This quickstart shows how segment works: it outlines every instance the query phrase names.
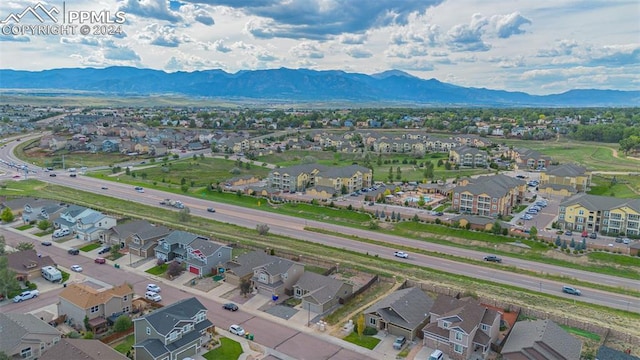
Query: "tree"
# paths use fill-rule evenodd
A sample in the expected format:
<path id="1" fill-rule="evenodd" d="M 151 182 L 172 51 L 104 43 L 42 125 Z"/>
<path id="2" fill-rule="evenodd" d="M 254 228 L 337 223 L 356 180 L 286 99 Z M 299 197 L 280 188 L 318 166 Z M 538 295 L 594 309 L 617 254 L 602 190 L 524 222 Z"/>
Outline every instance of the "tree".
<path id="1" fill-rule="evenodd" d="M 570 247 L 575 249 L 576 245 L 575 239 L 573 237 L 571 238 Z"/>
<path id="2" fill-rule="evenodd" d="M 534 226 L 533 225 L 530 229 L 530 238 L 535 239 L 537 237 L 538 231 L 536 227 Z"/>
<path id="3" fill-rule="evenodd" d="M 117 332 L 121 332 L 125 331 L 129 329 L 133 326 L 133 323 L 131 319 L 128 315 L 124 314 L 119 316 L 116 320 L 114 324 L 114 331 Z"/>
<path id="4" fill-rule="evenodd" d="M 252 286 L 250 281 L 248 280 L 242 280 L 240 284 L 240 291 L 241 295 L 245 297 L 252 292 Z"/>
<path id="5" fill-rule="evenodd" d="M 561 245 L 561 249 L 563 250 L 567 249 L 567 241 L 565 240 L 564 239 Z"/>
<path id="6" fill-rule="evenodd" d="M 8 294 L 12 292 L 20 289 L 20 283 L 16 279 L 16 273 L 8 268 L 8 260 L 6 256 L 0 256 L 0 293 L 8 297 Z"/>
<path id="7" fill-rule="evenodd" d="M 89 331 L 87 331 L 84 336 L 83 338 L 86 339 L 93 339 L 94 337 L 94 336 L 93 332 Z"/>
<path id="8" fill-rule="evenodd" d="M 29 242 L 21 242 L 16 246 L 16 250 L 21 251 L 26 250 L 30 250 L 35 248 L 34 244 Z"/>
<path id="9" fill-rule="evenodd" d="M 558 235 L 555 241 L 555 245 L 558 247 L 561 246 L 561 239 L 559 235 Z"/>
<path id="10" fill-rule="evenodd" d="M 4 236 L 5 235 L 0 235 L 0 256 L 5 255 L 5 252 L 6 240 Z"/>
<path id="11" fill-rule="evenodd" d="M 400 167 L 398 166 L 396 169 L 396 180 L 401 180 L 402 176 L 402 172 Z"/>
<path id="12" fill-rule="evenodd" d="M 191 216 L 189 207 L 185 207 L 179 211 L 178 214 L 178 219 L 183 222 L 185 222 L 189 221 Z"/>
<path id="13" fill-rule="evenodd" d="M 48 229 L 51 225 L 51 223 L 47 220 L 40 220 L 37 225 L 38 229 L 43 230 L 43 231 Z"/>
<path id="14" fill-rule="evenodd" d="M 501 222 L 497 221 L 493 224 L 492 231 L 495 234 L 500 234 L 502 232 L 502 228 L 500 223 Z"/>
<path id="15" fill-rule="evenodd" d="M 3 351 L 0 351 L 0 360 L 10 360 L 9 356 Z"/>
<path id="16" fill-rule="evenodd" d="M 270 229 L 268 225 L 266 224 L 258 224 L 257 226 L 256 224 L 256 229 L 259 234 L 259 235 L 263 236 L 267 235 Z"/>
<path id="17" fill-rule="evenodd" d="M 176 261 L 172 261 L 169 265 L 167 272 L 168 275 L 172 277 L 176 277 L 180 275 L 182 273 L 183 269 L 182 265 Z"/>
<path id="18" fill-rule="evenodd" d="M 15 218 L 13 213 L 9 207 L 5 207 L 5 208 L 0 214 L 0 220 L 1 220 L 6 223 L 9 223 L 13 221 L 14 219 Z"/>
<path id="19" fill-rule="evenodd" d="M 119 252 L 119 246 L 117 245 L 113 245 L 110 247 L 110 251 L 112 259 L 116 259 L 117 255 Z"/>
<path id="20" fill-rule="evenodd" d="M 390 182 L 393 181 L 393 167 L 390 167 L 389 170 L 388 179 Z"/>
<path id="21" fill-rule="evenodd" d="M 362 337 L 364 332 L 365 326 L 365 318 L 363 313 L 362 313 L 358 316 L 357 321 L 357 332 L 360 338 L 361 337 Z"/>
<path id="22" fill-rule="evenodd" d="M 584 238 L 583 237 L 582 242 L 581 250 L 587 250 L 587 245 L 586 238 Z"/>

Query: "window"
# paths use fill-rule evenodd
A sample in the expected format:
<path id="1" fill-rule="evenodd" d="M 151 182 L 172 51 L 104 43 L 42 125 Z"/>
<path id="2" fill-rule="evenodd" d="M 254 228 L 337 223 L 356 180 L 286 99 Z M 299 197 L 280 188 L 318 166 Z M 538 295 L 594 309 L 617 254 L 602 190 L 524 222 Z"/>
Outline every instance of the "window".
<path id="1" fill-rule="evenodd" d="M 454 351 L 457 353 L 461 353 L 459 354 L 463 353 L 463 346 L 458 344 L 454 344 Z"/>
<path id="2" fill-rule="evenodd" d="M 377 323 L 377 319 L 373 317 L 370 317 L 369 320 L 369 324 L 375 326 Z"/>
<path id="3" fill-rule="evenodd" d="M 446 321 L 443 321 L 442 326 L 444 329 L 448 329 L 450 325 L 450 323 Z"/>
<path id="4" fill-rule="evenodd" d="M 127 301 L 128 299 L 128 295 L 124 295 L 123 297 L 123 301 Z"/>
<path id="5" fill-rule="evenodd" d="M 487 331 L 489 330 L 489 326 L 485 324 L 481 324 L 481 330 L 486 332 Z"/>
<path id="6" fill-rule="evenodd" d="M 169 244 L 165 242 L 164 244 L 163 242 L 163 249 L 165 250 L 169 250 Z"/>
<path id="7" fill-rule="evenodd" d="M 183 332 L 184 333 L 186 333 L 192 331 L 194 329 L 194 325 L 192 324 L 188 324 L 184 327 Z"/>
<path id="8" fill-rule="evenodd" d="M 40 343 L 40 350 L 44 350 L 45 346 L 45 343 Z"/>
<path id="9" fill-rule="evenodd" d="M 22 349 L 20 355 L 21 353 L 21 357 L 26 358 L 30 358 L 32 356 L 32 352 L 30 347 L 28 348 Z"/>
<path id="10" fill-rule="evenodd" d="M 197 322 L 200 322 L 205 320 L 205 316 L 204 312 L 201 312 L 197 314 L 196 319 Z"/>
<path id="11" fill-rule="evenodd" d="M 97 305 L 90 308 L 90 313 L 93 313 L 91 314 L 98 312 L 99 310 L 99 305 Z"/>
<path id="12" fill-rule="evenodd" d="M 462 332 L 457 331 L 456 333 L 455 331 L 455 340 L 461 341 L 463 339 L 463 335 Z"/>
<path id="13" fill-rule="evenodd" d="M 131 310 L 130 309 L 129 306 L 127 306 L 123 308 L 122 311 L 122 312 L 127 313 Z"/>
<path id="14" fill-rule="evenodd" d="M 146 335 L 151 335 L 151 331 L 150 327 L 146 327 Z"/>
<path id="15" fill-rule="evenodd" d="M 169 336 L 169 340 L 171 341 L 175 341 L 177 338 L 177 332 L 171 332 Z"/>

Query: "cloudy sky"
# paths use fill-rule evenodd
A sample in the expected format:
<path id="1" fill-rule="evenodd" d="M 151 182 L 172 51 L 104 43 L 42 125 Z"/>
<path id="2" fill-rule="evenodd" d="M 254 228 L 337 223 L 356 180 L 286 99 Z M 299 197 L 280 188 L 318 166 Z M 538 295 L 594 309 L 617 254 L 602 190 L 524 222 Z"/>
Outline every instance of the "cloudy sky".
<path id="1" fill-rule="evenodd" d="M 45 6 L 36 12 L 56 7 L 58 24 L 46 18 L 41 23 L 29 12 L 17 21 L 9 15 L 23 13 L 28 6 L 35 7 L 39 1 L 2 0 L 0 9 L 0 69 L 37 70 L 68 67 L 101 67 L 121 65 L 176 71 L 219 69 L 229 72 L 286 67 L 344 71 L 370 74 L 392 69 L 401 70 L 424 79 L 433 78 L 458 85 L 542 94 L 555 93 L 577 88 L 640 90 L 640 0 L 260 0 L 67 0 L 64 5 L 68 25 L 75 26 L 75 34 L 50 35 L 15 33 L 26 25 L 62 26 L 63 1 L 40 1 Z M 101 13 L 111 20 L 124 18 L 118 35 L 81 35 L 79 22 L 69 23 L 70 11 Z M 93 31 L 101 31 L 104 18 L 88 23 Z"/>

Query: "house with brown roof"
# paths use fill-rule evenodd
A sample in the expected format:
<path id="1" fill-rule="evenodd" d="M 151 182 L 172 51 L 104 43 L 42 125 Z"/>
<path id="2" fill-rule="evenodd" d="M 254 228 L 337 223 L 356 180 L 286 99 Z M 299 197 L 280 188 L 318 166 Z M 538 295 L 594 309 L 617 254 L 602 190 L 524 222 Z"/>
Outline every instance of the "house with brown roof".
<path id="1" fill-rule="evenodd" d="M 9 313 L 4 312 L 0 312 L 0 330 L 2 335 L 0 337 L 0 353 L 4 353 L 10 359 L 38 359 L 42 353 L 60 341 L 62 334 L 55 328 L 32 314 Z"/>
<path id="2" fill-rule="evenodd" d="M 553 321 L 547 320 L 524 321 L 516 322 L 509 335 L 501 351 L 503 359 L 508 360 L 532 359 L 543 360 L 571 360 L 580 358 L 582 347 L 582 342 L 577 338 L 573 336 L 563 329 Z"/>
<path id="3" fill-rule="evenodd" d="M 128 360 L 129 358 L 97 339 L 80 339 L 64 338 L 43 353 L 38 360 L 58 360 L 62 359 L 69 360 L 102 360 L 106 359 L 113 360 Z"/>
<path id="4" fill-rule="evenodd" d="M 39 256 L 35 249 L 30 249 L 6 254 L 8 262 L 7 268 L 16 273 L 16 279 L 19 281 L 30 281 L 41 275 L 41 268 L 47 266 L 57 266 L 56 264 L 50 256 Z"/>
<path id="5" fill-rule="evenodd" d="M 98 290 L 88 285 L 73 283 L 65 287 L 59 296 L 59 301 L 57 305 L 59 315 L 65 314 L 73 323 L 78 324 L 84 327 L 84 320 L 86 316 L 89 320 L 89 324 L 91 328 L 95 332 L 106 327 L 110 321 L 114 322 L 119 315 L 125 314 L 129 314 L 132 309 L 132 304 L 134 292 L 132 288 L 126 283 L 109 289 Z"/>
<path id="6" fill-rule="evenodd" d="M 365 321 L 366 326 L 373 327 L 377 329 L 386 331 L 390 334 L 397 336 L 404 336 L 411 341 L 417 337 L 419 331 L 429 322 L 429 312 L 433 304 L 433 300 L 423 291 L 420 288 L 412 287 L 396 291 L 382 299 L 364 311 Z"/>
<path id="7" fill-rule="evenodd" d="M 353 292 L 353 285 L 331 277 L 305 271 L 293 287 L 293 293 L 295 298 L 302 300 L 302 308 L 310 312 L 317 314 L 324 314 L 330 310 L 339 303 L 340 298 L 344 298 L 350 296 Z"/>
<path id="8" fill-rule="evenodd" d="M 423 344 L 427 347 L 440 350 L 453 360 L 465 360 L 471 357 L 485 359 L 489 354 L 492 345 L 498 338 L 501 315 L 498 311 L 486 307 L 476 300 L 469 297 L 460 299 L 444 295 L 440 295 L 435 301 L 430 311 L 430 323 L 423 328 Z"/>

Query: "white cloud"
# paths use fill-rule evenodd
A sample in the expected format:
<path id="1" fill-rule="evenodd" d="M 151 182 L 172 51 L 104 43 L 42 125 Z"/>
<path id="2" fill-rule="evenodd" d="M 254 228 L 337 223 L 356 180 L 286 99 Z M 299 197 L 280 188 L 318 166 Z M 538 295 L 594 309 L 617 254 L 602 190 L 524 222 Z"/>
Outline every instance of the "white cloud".
<path id="1" fill-rule="evenodd" d="M 361 46 L 354 46 L 346 49 L 345 52 L 348 55 L 353 58 L 369 58 L 373 56 L 373 54 L 372 53 Z"/>
<path id="2" fill-rule="evenodd" d="M 192 38 L 182 32 L 177 32 L 175 26 L 167 25 L 160 25 L 155 23 L 147 26 L 137 37 L 139 39 L 153 45 L 168 47 L 177 47 L 183 43 L 187 43 L 192 41 Z"/>
<path id="3" fill-rule="evenodd" d="M 324 53 L 320 50 L 316 44 L 309 42 L 301 42 L 295 46 L 290 49 L 289 53 L 297 57 L 301 58 L 320 59 L 324 58 Z"/>
<path id="4" fill-rule="evenodd" d="M 125 12 L 127 14 L 132 14 L 144 18 L 149 18 L 168 21 L 174 23 L 182 21 L 182 17 L 177 13 L 168 9 L 168 1 L 164 0 L 126 0 L 121 3 L 120 10 Z"/>
<path id="5" fill-rule="evenodd" d="M 529 25 L 533 24 L 531 20 L 527 18 L 522 16 L 519 12 L 514 12 L 507 15 L 495 15 L 491 17 L 489 22 L 496 32 L 499 38 L 508 38 L 512 36 L 525 33 L 520 27 L 527 24 Z"/>
<path id="6" fill-rule="evenodd" d="M 484 33 L 484 27 L 488 24 L 488 20 L 480 14 L 476 13 L 472 17 L 470 24 L 459 24 L 451 28 L 447 33 L 447 39 L 449 47 L 453 51 L 487 51 L 492 47 L 483 41 L 482 37 Z"/>

